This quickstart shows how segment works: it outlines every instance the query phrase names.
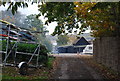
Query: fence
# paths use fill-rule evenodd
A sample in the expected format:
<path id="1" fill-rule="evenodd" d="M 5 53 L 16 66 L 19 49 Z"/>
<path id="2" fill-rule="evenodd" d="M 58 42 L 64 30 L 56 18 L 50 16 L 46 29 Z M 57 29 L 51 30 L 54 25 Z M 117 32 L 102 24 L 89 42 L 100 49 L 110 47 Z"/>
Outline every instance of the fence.
<path id="1" fill-rule="evenodd" d="M 93 43 L 94 45 L 93 46 L 94 50 L 93 48 L 94 56 L 94 57 L 97 62 L 102 64 L 114 70 L 115 71 L 120 73 L 120 37 L 100 37 L 102 38 L 99 37 L 97 38 L 96 39 Z"/>

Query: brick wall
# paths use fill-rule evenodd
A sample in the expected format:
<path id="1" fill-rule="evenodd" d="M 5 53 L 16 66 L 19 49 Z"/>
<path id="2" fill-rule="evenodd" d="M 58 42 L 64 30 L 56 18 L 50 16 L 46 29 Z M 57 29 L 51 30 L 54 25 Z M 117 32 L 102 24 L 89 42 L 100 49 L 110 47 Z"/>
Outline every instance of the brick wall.
<path id="1" fill-rule="evenodd" d="M 99 38 L 95 38 L 97 39 L 93 42 L 93 47 L 94 49 L 93 48 L 94 57 L 97 62 L 102 64 L 112 69 L 117 72 L 120 72 L 120 37 L 103 37 Z"/>

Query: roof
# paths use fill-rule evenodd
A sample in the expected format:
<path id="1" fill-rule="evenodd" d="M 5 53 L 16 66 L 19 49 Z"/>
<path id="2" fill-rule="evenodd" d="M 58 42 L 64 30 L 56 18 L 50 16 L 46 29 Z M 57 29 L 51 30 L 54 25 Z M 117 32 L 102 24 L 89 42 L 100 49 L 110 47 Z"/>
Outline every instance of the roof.
<path id="1" fill-rule="evenodd" d="M 58 47 L 65 47 L 63 48 L 72 47 L 72 45 L 71 45 L 65 45 L 61 46 Z"/>
<path id="2" fill-rule="evenodd" d="M 83 37 L 80 37 L 80 38 L 74 41 L 73 44 L 75 44 Z"/>
<path id="3" fill-rule="evenodd" d="M 93 34 L 89 33 L 83 33 L 77 36 L 82 37 L 83 37 L 88 41 L 94 40 L 95 38 L 91 36 Z"/>
<path id="4" fill-rule="evenodd" d="M 73 46 L 76 47 L 86 47 L 88 45 L 80 45 L 78 46 Z"/>
<path id="5" fill-rule="evenodd" d="M 74 45 L 86 45 L 90 43 L 83 37 L 80 37 L 80 38 L 76 40 L 73 44 Z"/>

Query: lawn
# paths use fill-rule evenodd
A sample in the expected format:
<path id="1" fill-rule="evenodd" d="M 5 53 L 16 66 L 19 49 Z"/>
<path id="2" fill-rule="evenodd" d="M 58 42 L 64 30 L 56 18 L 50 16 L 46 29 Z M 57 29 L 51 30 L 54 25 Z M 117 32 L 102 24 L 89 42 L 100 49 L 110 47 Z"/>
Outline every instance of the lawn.
<path id="1" fill-rule="evenodd" d="M 2 68 L 2 72 L 3 70 L 2 75 L 2 80 L 12 80 L 10 79 L 17 80 L 22 80 L 20 79 L 28 80 L 39 79 L 41 81 L 42 80 L 49 79 L 51 76 L 52 65 L 54 60 L 54 58 L 49 58 L 48 61 L 44 67 L 38 68 L 29 68 L 28 71 L 28 75 L 24 75 L 24 76 L 19 74 L 18 71 L 19 71 L 17 67 L 13 67 L 7 66 Z"/>

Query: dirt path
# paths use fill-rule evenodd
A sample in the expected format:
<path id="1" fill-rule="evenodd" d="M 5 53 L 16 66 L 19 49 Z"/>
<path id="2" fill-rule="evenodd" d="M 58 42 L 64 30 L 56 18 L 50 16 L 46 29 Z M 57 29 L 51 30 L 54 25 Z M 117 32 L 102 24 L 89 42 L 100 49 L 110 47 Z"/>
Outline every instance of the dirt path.
<path id="1" fill-rule="evenodd" d="M 57 60 L 56 63 L 56 67 L 53 74 L 53 79 L 82 79 L 93 80 L 93 79 L 97 81 L 102 80 L 103 81 L 103 77 L 94 70 L 94 68 L 89 67 L 83 60 L 78 57 L 80 56 L 67 56 L 61 55 L 63 56 L 55 56 L 57 57 L 56 60 Z"/>

